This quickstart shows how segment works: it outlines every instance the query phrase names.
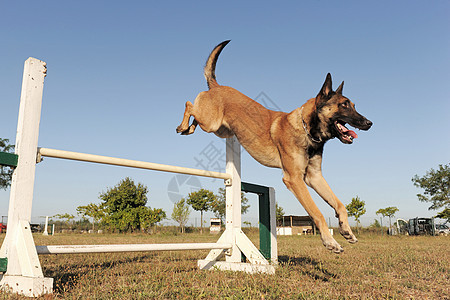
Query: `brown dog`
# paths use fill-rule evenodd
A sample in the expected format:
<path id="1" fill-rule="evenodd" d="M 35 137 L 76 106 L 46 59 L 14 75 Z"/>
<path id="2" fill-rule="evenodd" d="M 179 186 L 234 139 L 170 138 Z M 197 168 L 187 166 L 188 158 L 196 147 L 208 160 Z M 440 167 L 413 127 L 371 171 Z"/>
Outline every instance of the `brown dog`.
<path id="1" fill-rule="evenodd" d="M 219 85 L 215 77 L 215 67 L 219 54 L 229 41 L 225 41 L 214 48 L 207 61 L 204 72 L 210 90 L 199 93 L 194 105 L 188 101 L 182 122 L 177 128 L 177 132 L 186 135 L 193 133 L 198 124 L 205 132 L 212 132 L 223 139 L 236 135 L 240 143 L 252 157 L 265 166 L 281 168 L 284 174 L 283 181 L 287 187 L 297 198 L 311 217 L 319 230 L 324 246 L 338 254 L 344 250 L 332 237 L 323 216 L 309 194 L 306 184 L 314 189 L 334 209 L 339 220 L 340 232 L 350 243 L 358 242 L 349 225 L 346 208 L 334 194 L 322 175 L 321 167 L 323 148 L 326 141 L 336 137 L 343 143 L 351 144 L 357 136 L 355 132 L 346 128 L 346 123 L 359 129 L 367 130 L 372 126 L 371 122 L 357 112 L 354 105 L 349 99 L 342 95 L 343 83 L 333 92 L 331 75 L 328 74 L 322 88 L 317 96 L 309 100 L 301 107 L 289 113 L 268 110 L 258 103 L 233 88 Z M 194 117 L 193 123 L 189 125 L 190 116 Z"/>

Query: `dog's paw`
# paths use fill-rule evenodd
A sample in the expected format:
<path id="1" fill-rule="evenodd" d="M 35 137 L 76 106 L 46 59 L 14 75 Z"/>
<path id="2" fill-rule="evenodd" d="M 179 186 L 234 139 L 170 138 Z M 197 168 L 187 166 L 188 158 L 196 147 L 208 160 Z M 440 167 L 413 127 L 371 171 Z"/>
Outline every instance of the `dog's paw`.
<path id="1" fill-rule="evenodd" d="M 194 133 L 196 127 L 197 126 L 193 124 L 186 128 L 181 125 L 177 127 L 176 132 L 181 134 L 182 135 L 189 135 L 193 133 Z"/>
<path id="2" fill-rule="evenodd" d="M 358 240 L 355 235 L 354 235 L 350 229 L 349 230 L 345 230 L 341 228 L 339 230 L 340 233 L 348 242 L 353 244 L 354 243 L 358 242 Z"/>
<path id="3" fill-rule="evenodd" d="M 338 254 L 342 253 L 344 251 L 343 247 L 338 244 L 332 237 L 328 237 L 326 238 L 322 238 L 323 245 L 329 250 L 330 250 L 335 253 Z"/>
<path id="4" fill-rule="evenodd" d="M 352 235 L 350 236 L 344 236 L 344 238 L 346 238 L 348 242 L 353 244 L 358 242 L 358 238 L 357 240 L 356 236 Z"/>
<path id="5" fill-rule="evenodd" d="M 176 128 L 176 132 L 178 133 L 182 133 L 187 130 L 181 126 L 183 125 L 180 125 Z"/>

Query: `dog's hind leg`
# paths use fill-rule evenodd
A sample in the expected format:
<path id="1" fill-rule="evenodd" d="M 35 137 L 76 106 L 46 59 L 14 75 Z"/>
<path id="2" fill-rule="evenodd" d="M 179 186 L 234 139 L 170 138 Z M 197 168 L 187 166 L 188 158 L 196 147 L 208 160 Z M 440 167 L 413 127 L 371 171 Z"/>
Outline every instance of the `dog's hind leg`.
<path id="1" fill-rule="evenodd" d="M 187 130 L 181 133 L 183 135 L 188 135 L 194 133 L 196 126 L 197 128 L 198 123 L 196 119 L 194 119 L 192 123 Z"/>
<path id="2" fill-rule="evenodd" d="M 334 208 L 337 217 L 339 221 L 339 232 L 348 242 L 353 243 L 357 243 L 357 238 L 353 233 L 348 222 L 348 214 L 346 208 L 333 192 L 323 177 L 320 166 L 321 162 L 321 157 L 319 157 L 310 159 L 305 178 L 305 182 L 317 192 L 330 206 Z"/>
<path id="3" fill-rule="evenodd" d="M 234 136 L 234 133 L 228 128 L 224 126 L 220 126 L 218 130 L 214 132 L 215 135 L 221 138 L 230 138 Z"/>
<path id="4" fill-rule="evenodd" d="M 193 105 L 190 101 L 187 101 L 185 110 L 181 124 L 177 127 L 176 131 L 177 133 L 181 133 L 183 135 L 188 135 L 193 133 L 194 132 L 197 125 L 198 124 L 196 120 L 194 118 L 192 125 L 189 126 L 189 120 L 192 115 Z"/>

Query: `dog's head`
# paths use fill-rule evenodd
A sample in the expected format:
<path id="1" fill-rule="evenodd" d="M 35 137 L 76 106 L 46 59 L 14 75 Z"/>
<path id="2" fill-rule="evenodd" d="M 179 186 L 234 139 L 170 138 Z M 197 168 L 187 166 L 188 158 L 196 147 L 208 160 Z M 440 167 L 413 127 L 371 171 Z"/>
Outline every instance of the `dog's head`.
<path id="1" fill-rule="evenodd" d="M 316 111 L 322 127 L 326 127 L 326 131 L 330 136 L 330 138 L 337 137 L 342 143 L 349 144 L 353 143 L 353 139 L 358 137 L 354 131 L 348 129 L 345 125 L 348 124 L 356 128 L 363 130 L 369 130 L 373 123 L 357 112 L 354 104 L 346 97 L 342 95 L 344 82 L 343 81 L 336 91 L 332 91 L 332 82 L 331 75 L 328 73 L 325 81 L 320 91 L 315 100 Z"/>

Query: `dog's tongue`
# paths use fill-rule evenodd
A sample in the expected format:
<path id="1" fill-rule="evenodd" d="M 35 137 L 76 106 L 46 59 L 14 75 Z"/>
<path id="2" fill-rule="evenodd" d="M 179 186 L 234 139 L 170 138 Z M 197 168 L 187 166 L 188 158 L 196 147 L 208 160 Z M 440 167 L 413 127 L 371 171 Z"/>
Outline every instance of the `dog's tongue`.
<path id="1" fill-rule="evenodd" d="M 345 126 L 341 126 L 341 128 L 343 132 L 344 133 L 351 136 L 353 138 L 357 138 L 358 136 L 354 131 L 350 130 L 346 127 Z"/>
<path id="2" fill-rule="evenodd" d="M 354 131 L 350 130 L 349 129 L 346 133 L 354 138 L 357 138 L 358 136 Z"/>

